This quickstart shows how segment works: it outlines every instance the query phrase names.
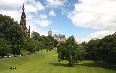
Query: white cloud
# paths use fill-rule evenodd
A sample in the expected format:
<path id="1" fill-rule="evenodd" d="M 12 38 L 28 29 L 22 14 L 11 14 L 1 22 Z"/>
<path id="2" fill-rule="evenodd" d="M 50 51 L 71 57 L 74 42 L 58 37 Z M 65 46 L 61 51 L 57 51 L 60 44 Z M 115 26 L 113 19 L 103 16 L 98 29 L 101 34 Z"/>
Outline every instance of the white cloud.
<path id="1" fill-rule="evenodd" d="M 15 9 L 18 7 L 20 7 L 24 2 L 25 4 L 26 0 L 0 0 L 0 9 L 4 10 L 8 10 Z"/>
<path id="2" fill-rule="evenodd" d="M 27 16 L 27 22 L 32 23 L 36 25 L 36 28 L 38 26 L 39 27 L 43 27 L 41 28 L 49 26 L 52 22 L 51 20 L 48 20 L 47 15 L 43 14 L 40 14 L 39 16 L 36 14 L 38 16 L 34 17 L 36 16 L 28 13 Z M 32 26 L 34 25 L 29 25 Z"/>
<path id="3" fill-rule="evenodd" d="M 25 5 L 25 7 L 26 13 L 31 12 L 37 12 L 37 8 L 35 6 L 31 5 Z"/>
<path id="4" fill-rule="evenodd" d="M 49 31 L 43 28 L 46 27 L 51 24 L 52 21 L 48 20 L 45 14 L 40 14 L 40 16 L 37 16 L 35 19 L 35 16 L 31 14 L 27 13 L 29 14 L 25 14 L 27 15 L 27 29 L 29 25 L 30 27 L 31 33 L 34 31 L 40 33 L 40 35 L 44 35 L 47 36 L 47 34 L 48 36 L 47 31 Z"/>
<path id="5" fill-rule="evenodd" d="M 73 11 L 67 16 L 72 20 L 73 24 L 75 24 L 77 26 L 86 28 L 90 28 L 104 30 L 115 30 L 116 32 L 116 10 L 115 6 L 116 4 L 116 0 L 79 0 L 83 2 L 82 3 L 76 4 L 75 3 L 75 7 L 74 11 Z"/>
<path id="6" fill-rule="evenodd" d="M 26 19 L 27 21 L 31 21 L 34 17 L 31 13 L 27 13 L 26 15 Z"/>
<path id="7" fill-rule="evenodd" d="M 56 16 L 55 12 L 53 10 L 49 12 L 49 15 L 52 16 Z"/>
<path id="8" fill-rule="evenodd" d="M 40 14 L 40 18 L 43 19 L 47 19 L 47 15 L 43 14 Z"/>
<path id="9" fill-rule="evenodd" d="M 11 10 L 13 11 L 7 10 L 0 10 L 0 14 L 11 16 L 11 18 L 14 18 L 14 20 L 19 22 L 20 20 L 20 15 L 21 15 L 20 11 L 16 10 Z"/>
<path id="10" fill-rule="evenodd" d="M 0 10 L 15 10 L 23 5 L 24 2 L 25 6 L 26 12 L 35 12 L 40 11 L 45 9 L 45 8 L 39 1 L 33 0 L 0 0 Z"/>
<path id="11" fill-rule="evenodd" d="M 53 22 L 46 19 L 43 20 L 39 19 L 35 21 L 36 23 L 37 24 L 42 27 L 46 27 L 52 23 Z"/>
<path id="12" fill-rule="evenodd" d="M 76 3 L 75 6 L 74 10 L 68 14 L 68 18 L 71 19 L 72 23 L 77 26 L 87 28 L 98 29 L 99 31 L 92 33 L 91 34 L 79 37 L 78 36 L 76 40 L 78 41 L 76 42 L 79 42 L 80 43 L 84 41 L 88 42 L 89 40 L 98 38 L 100 39 L 107 35 L 112 34 L 116 31 L 116 10 L 115 6 L 116 4 L 116 0 L 80 0 L 81 3 Z"/>
<path id="13" fill-rule="evenodd" d="M 53 8 L 55 8 L 59 6 L 63 6 L 66 1 L 67 0 L 47 0 L 47 5 Z"/>
<path id="14" fill-rule="evenodd" d="M 45 8 L 38 0 L 35 5 L 39 11 L 46 9 Z"/>
<path id="15" fill-rule="evenodd" d="M 53 34 L 54 33 L 60 32 L 57 30 L 52 30 Z"/>
<path id="16" fill-rule="evenodd" d="M 102 31 L 98 31 L 85 36 L 81 37 L 77 37 L 76 39 L 78 43 L 82 43 L 83 41 L 87 42 L 91 40 L 92 39 L 98 39 L 96 38 L 100 39 L 110 34 L 112 34 L 116 32 L 114 31 L 109 31 L 106 30 Z"/>
<path id="17" fill-rule="evenodd" d="M 39 28 L 34 24 L 31 22 L 27 22 L 27 24 L 31 25 L 30 29 L 31 33 L 34 31 L 40 33 L 38 34 L 47 36 L 48 34 L 48 32 L 46 31 L 49 31 L 42 28 Z"/>
<path id="18" fill-rule="evenodd" d="M 30 3 L 26 4 L 25 7 L 26 12 L 33 12 L 37 13 L 37 11 L 40 11 L 45 9 L 45 8 L 39 1 L 31 0 Z"/>

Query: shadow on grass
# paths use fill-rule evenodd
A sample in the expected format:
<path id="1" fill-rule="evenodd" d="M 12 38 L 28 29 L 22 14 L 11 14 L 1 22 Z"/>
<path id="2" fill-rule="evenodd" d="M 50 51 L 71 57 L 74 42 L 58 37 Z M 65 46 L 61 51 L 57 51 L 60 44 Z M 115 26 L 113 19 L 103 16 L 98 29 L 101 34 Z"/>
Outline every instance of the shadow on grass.
<path id="1" fill-rule="evenodd" d="M 76 65 L 84 66 L 91 67 L 98 67 L 106 69 L 115 70 L 116 72 L 116 65 L 115 67 L 101 63 L 99 63 L 95 61 L 93 63 L 89 63 L 77 64 L 73 64 Z"/>
<path id="2" fill-rule="evenodd" d="M 73 66 L 69 66 L 68 64 L 60 63 L 49 63 L 54 66 L 58 66 L 69 67 L 75 67 Z"/>
<path id="3" fill-rule="evenodd" d="M 92 67 L 98 67 L 106 69 L 115 70 L 116 72 L 116 67 L 113 67 L 102 63 L 94 62 L 92 63 L 87 63 L 77 64 L 79 63 L 72 65 L 74 66 L 69 66 L 68 64 L 60 63 L 50 63 L 51 65 L 56 66 L 69 67 L 81 66 Z"/>

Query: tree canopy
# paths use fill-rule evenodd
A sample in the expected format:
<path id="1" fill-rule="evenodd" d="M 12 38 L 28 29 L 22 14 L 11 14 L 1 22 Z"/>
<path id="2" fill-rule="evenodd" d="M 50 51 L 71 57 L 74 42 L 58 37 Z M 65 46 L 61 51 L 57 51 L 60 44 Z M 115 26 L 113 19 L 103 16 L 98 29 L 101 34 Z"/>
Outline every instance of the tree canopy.
<path id="1" fill-rule="evenodd" d="M 19 24 L 15 21 L 14 20 L 14 19 L 9 16 L 4 15 L 0 14 L 0 44 L 1 42 L 0 47 L 0 56 L 10 55 L 14 54 L 12 55 L 16 55 L 23 54 L 21 55 L 30 54 L 35 52 L 39 52 L 41 50 L 45 50 L 49 51 L 53 49 L 55 46 L 56 48 L 57 43 L 58 42 L 54 40 L 52 36 L 45 36 L 41 35 L 40 37 L 40 34 L 37 32 L 32 32 L 32 34 L 31 38 L 27 35 Z"/>
<path id="2" fill-rule="evenodd" d="M 2 53 L 1 51 L 3 51 L 5 56 L 6 55 L 8 54 L 6 53 L 20 54 L 20 50 L 22 49 L 19 49 L 23 47 L 24 39 L 26 36 L 24 32 L 17 22 L 13 21 L 15 20 L 13 19 L 12 18 L 8 16 L 4 16 L 0 14 L 0 38 L 1 42 L 5 42 L 1 45 L 0 44 L 0 49 L 3 49 L 0 51 Z"/>
<path id="3" fill-rule="evenodd" d="M 82 56 L 83 58 L 82 53 L 83 53 L 81 49 L 79 49 L 76 41 L 75 40 L 74 36 L 70 36 L 66 41 L 66 43 L 60 43 L 57 49 L 58 53 L 58 61 L 59 61 L 63 60 L 61 61 L 65 60 L 69 61 L 69 66 L 71 66 L 75 63 L 80 62 L 78 61 L 82 61 Z"/>
<path id="4" fill-rule="evenodd" d="M 84 48 L 85 48 L 86 52 L 86 59 L 88 59 L 100 61 L 106 62 L 112 64 L 116 64 L 116 35 L 114 34 L 106 36 L 104 38 L 100 39 L 91 40 L 86 44 Z"/>

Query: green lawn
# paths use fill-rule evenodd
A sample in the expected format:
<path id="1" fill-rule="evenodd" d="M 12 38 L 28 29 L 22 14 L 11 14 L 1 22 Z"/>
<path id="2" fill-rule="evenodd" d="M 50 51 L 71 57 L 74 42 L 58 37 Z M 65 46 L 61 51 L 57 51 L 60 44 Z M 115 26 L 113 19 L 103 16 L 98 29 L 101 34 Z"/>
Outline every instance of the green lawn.
<path id="1" fill-rule="evenodd" d="M 93 61 L 86 60 L 78 64 L 75 64 L 74 67 L 68 67 L 67 63 L 68 63 L 67 61 L 59 62 L 57 60 L 57 55 L 56 51 L 51 51 L 53 52 L 50 52 L 42 54 L 27 56 L 14 58 L 8 59 L 0 59 L 0 73 L 116 73 L 116 68 L 112 68 L 108 66 L 101 64 L 99 64 Z M 9 67 L 11 66 L 15 66 L 18 68 L 14 70 L 10 70 Z"/>

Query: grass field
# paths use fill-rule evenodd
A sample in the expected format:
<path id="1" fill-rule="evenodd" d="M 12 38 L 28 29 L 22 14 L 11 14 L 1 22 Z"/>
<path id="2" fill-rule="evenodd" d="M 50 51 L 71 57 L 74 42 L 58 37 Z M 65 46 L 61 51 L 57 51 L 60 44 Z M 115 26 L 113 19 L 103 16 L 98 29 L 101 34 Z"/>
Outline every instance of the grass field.
<path id="1" fill-rule="evenodd" d="M 67 61 L 59 62 L 57 60 L 57 55 L 56 51 L 51 51 L 51 52 L 40 54 L 33 55 L 29 56 L 20 57 L 8 59 L 0 59 L 0 73 L 116 73 L 116 68 L 113 68 L 99 63 L 93 62 L 95 61 L 83 60 L 85 61 L 78 63 L 80 64 L 75 64 L 74 67 L 68 67 L 67 63 L 68 63 Z M 18 68 L 13 70 L 12 70 L 8 68 L 12 66 L 16 66 Z"/>

